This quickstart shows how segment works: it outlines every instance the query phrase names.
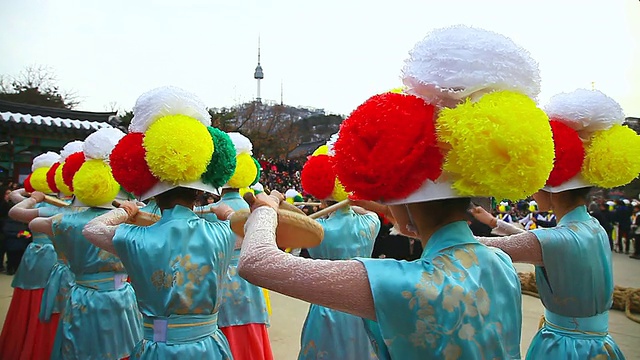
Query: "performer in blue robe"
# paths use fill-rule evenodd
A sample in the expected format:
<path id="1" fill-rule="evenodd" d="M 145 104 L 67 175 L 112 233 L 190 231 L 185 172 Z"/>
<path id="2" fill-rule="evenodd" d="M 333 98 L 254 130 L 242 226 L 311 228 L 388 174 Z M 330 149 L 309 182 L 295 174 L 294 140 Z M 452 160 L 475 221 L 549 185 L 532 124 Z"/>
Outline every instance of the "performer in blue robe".
<path id="1" fill-rule="evenodd" d="M 523 262 L 535 265 L 536 282 L 540 298 L 545 308 L 544 319 L 527 352 L 527 359 L 624 359 L 624 355 L 608 332 L 608 314 L 612 304 L 614 285 L 611 252 L 607 233 L 596 219 L 587 212 L 592 187 L 615 187 L 624 185 L 640 174 L 640 162 L 633 153 L 617 152 L 613 158 L 609 148 L 589 147 L 598 142 L 612 142 L 608 146 L 622 142 L 640 144 L 640 137 L 633 130 L 621 126 L 624 117 L 619 104 L 601 92 L 583 89 L 579 89 L 569 93 L 563 93 L 553 96 L 546 108 L 556 145 L 562 151 L 557 151 L 553 169 L 544 187 L 532 196 L 541 211 L 552 211 L 558 220 L 557 227 L 538 229 L 526 232 L 499 221 L 481 209 L 474 209 L 472 213 L 482 222 L 497 229 L 499 233 L 514 235 L 501 238 L 490 238 L 481 240 L 486 244 L 500 248 L 507 252 L 514 262 Z M 617 163 L 632 164 L 616 170 L 616 178 L 607 175 Z"/>
<path id="2" fill-rule="evenodd" d="M 485 246 L 475 239 L 467 224 L 469 206 L 473 197 L 491 196 L 505 198 L 532 194 L 543 185 L 553 164 L 554 148 L 548 120 L 533 99 L 538 93 L 539 69 L 527 52 L 502 35 L 476 28 L 455 26 L 433 31 L 415 46 L 403 70 L 403 81 L 407 88 L 400 94 L 393 91 L 373 96 L 353 111 L 342 124 L 328 166 L 316 173 L 318 177 L 335 172 L 335 176 L 353 196 L 352 204 L 366 207 L 392 220 L 401 234 L 420 240 L 424 249 L 421 258 L 411 262 L 386 259 L 325 260 L 296 258 L 277 250 L 275 231 L 278 221 L 277 211 L 283 198 L 278 192 L 246 199 L 253 210 L 245 226 L 245 238 L 239 265 L 239 274 L 254 284 L 300 299 L 365 318 L 379 359 L 520 359 L 520 339 L 522 322 L 520 280 L 510 259 L 503 251 Z M 537 143 L 523 151 L 519 145 L 531 139 L 517 124 L 520 118 L 527 118 L 527 129 L 538 132 Z M 523 157 L 536 159 L 536 167 L 525 161 Z"/>
<path id="3" fill-rule="evenodd" d="M 298 359 L 377 359 L 362 318 L 343 312 L 311 303 L 302 331 L 301 346 Z M 376 213 L 348 206 L 332 212 L 327 217 L 317 219 L 324 231 L 324 238 L 319 246 L 307 249 L 311 259 L 347 260 L 359 257 L 366 258 L 371 257 L 375 240 L 380 230 L 380 221 Z M 331 160 L 330 153 L 339 134 L 334 134 L 328 143 L 315 150 L 301 171 L 301 183 L 305 192 L 323 201 L 323 208 L 347 199 L 347 194 L 342 185 L 331 172 Z"/>
<path id="4" fill-rule="evenodd" d="M 301 343 L 301 348 L 298 359 L 316 359 L 320 358 L 335 359 L 377 359 L 364 325 L 363 319 L 350 314 L 317 305 L 311 304 L 302 330 Z M 380 222 L 377 215 L 371 212 L 357 213 L 349 206 L 333 213 L 326 218 L 316 220 L 323 226 L 325 237 L 319 246 L 307 249 L 312 259 L 344 260 L 358 257 L 366 258 L 371 256 L 375 240 L 380 229 Z"/>
<path id="5" fill-rule="evenodd" d="M 233 359 L 227 339 L 219 327 L 219 309 L 226 276 L 236 239 L 226 218 L 234 211 L 224 204 L 214 208 L 224 211 L 210 220 L 199 217 L 193 210 L 198 190 L 212 192 L 227 181 L 235 168 L 235 153 L 230 139 L 220 130 L 210 127 L 210 120 L 206 109 L 195 96 L 173 87 L 164 87 L 153 90 L 139 98 L 135 107 L 131 128 L 145 133 L 145 140 L 161 145 L 147 150 L 147 157 L 140 165 L 157 174 L 155 180 L 142 185 L 135 175 L 140 169 L 131 169 L 126 161 L 129 149 L 125 138 L 115 149 L 111 157 L 111 164 L 118 169 L 113 173 L 125 189 L 129 189 L 143 201 L 153 197 L 162 216 L 155 224 L 147 226 L 128 225 L 124 222 L 136 223 L 137 203 L 125 202 L 121 207 L 94 219 L 85 228 L 84 233 L 93 244 L 121 258 L 137 294 L 139 308 L 143 315 L 144 333 L 131 357 L 138 359 Z M 164 137 L 152 132 L 151 128 L 167 130 L 172 136 Z M 194 144 L 189 148 L 179 145 L 185 143 Z M 158 113 L 139 109 L 155 109 Z M 167 147 L 173 150 L 165 153 Z M 136 136 L 133 132 L 126 136 Z"/>

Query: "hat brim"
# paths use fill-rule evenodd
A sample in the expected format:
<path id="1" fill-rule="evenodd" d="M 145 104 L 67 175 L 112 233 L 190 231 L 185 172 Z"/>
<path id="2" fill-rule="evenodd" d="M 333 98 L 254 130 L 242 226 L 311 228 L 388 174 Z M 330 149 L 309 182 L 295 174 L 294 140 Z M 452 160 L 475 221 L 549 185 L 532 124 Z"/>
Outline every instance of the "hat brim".
<path id="1" fill-rule="evenodd" d="M 111 202 L 97 206 L 92 206 L 95 208 L 113 209 L 115 208 L 112 203 L 113 203 L 113 200 L 123 201 L 134 200 L 129 194 L 122 190 L 120 190 L 118 194 L 116 196 Z M 86 204 L 85 204 L 81 201 L 74 195 L 71 204 L 71 206 L 76 207 L 92 207 Z"/>
<path id="2" fill-rule="evenodd" d="M 155 184 L 152 188 L 143 194 L 140 198 L 141 201 L 144 201 L 148 199 L 161 194 L 178 187 L 183 187 L 212 193 L 219 194 L 218 188 L 207 184 L 202 183 L 199 179 L 198 181 L 189 182 L 185 182 L 176 184 L 165 182 L 159 182 Z"/>
<path id="3" fill-rule="evenodd" d="M 472 196 L 464 196 L 457 194 L 455 190 L 452 187 L 452 183 L 448 181 L 440 181 L 434 182 L 430 180 L 426 180 L 421 187 L 408 196 L 403 199 L 384 201 L 381 202 L 386 205 L 397 205 L 415 203 L 439 200 L 470 197 Z"/>
<path id="4" fill-rule="evenodd" d="M 571 179 L 558 186 L 553 187 L 549 186 L 542 187 L 542 191 L 543 190 L 550 193 L 557 193 L 570 190 L 588 187 L 593 187 L 594 185 L 589 183 L 583 178 L 581 174 L 578 174 Z"/>

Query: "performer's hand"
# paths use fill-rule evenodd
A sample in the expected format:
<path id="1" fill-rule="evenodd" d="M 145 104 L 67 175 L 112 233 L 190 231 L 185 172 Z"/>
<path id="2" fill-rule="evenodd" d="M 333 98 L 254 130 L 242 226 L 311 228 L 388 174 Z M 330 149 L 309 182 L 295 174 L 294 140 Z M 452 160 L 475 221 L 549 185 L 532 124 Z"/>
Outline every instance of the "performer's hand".
<path id="1" fill-rule="evenodd" d="M 120 208 L 126 211 L 128 216 L 128 220 L 133 220 L 138 213 L 139 212 L 139 208 L 135 201 L 125 201 L 120 204 Z"/>
<path id="2" fill-rule="evenodd" d="M 497 219 L 483 208 L 479 206 L 473 206 L 473 207 L 469 209 L 469 213 L 474 216 L 477 220 L 493 228 L 497 227 Z"/>
<path id="3" fill-rule="evenodd" d="M 23 188 L 12 191 L 9 196 L 9 200 L 13 203 L 16 204 L 24 200 L 29 197 L 29 193 Z"/>
<path id="4" fill-rule="evenodd" d="M 37 191 L 31 193 L 31 198 L 35 199 L 37 203 L 43 202 L 45 198 L 45 194 L 41 192 Z"/>
<path id="5" fill-rule="evenodd" d="M 279 207 L 280 202 L 284 200 L 284 196 L 279 192 L 274 190 L 268 196 L 264 192 L 259 194 L 256 196 L 251 193 L 246 193 L 244 196 L 244 200 L 249 204 L 252 211 L 262 206 L 267 206 L 272 208 L 277 211 Z"/>
<path id="6" fill-rule="evenodd" d="M 353 199 L 355 200 L 350 200 L 352 206 L 357 206 L 384 216 L 388 221 L 395 224 L 396 221 L 389 207 L 385 205 L 372 201 L 364 200 L 357 200 Z"/>
<path id="7" fill-rule="evenodd" d="M 231 207 L 226 204 L 222 203 L 217 204 L 210 207 L 210 211 L 215 214 L 218 219 L 223 220 L 223 221 L 228 219 L 234 212 L 234 211 Z"/>

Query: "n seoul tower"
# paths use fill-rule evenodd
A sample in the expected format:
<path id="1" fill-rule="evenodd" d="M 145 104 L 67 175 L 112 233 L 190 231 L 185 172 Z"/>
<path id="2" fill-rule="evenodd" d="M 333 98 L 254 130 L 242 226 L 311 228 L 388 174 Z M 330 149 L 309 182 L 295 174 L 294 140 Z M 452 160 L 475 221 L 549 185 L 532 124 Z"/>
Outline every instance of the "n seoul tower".
<path id="1" fill-rule="evenodd" d="M 261 96 L 260 91 L 261 87 L 260 85 L 261 81 L 264 77 L 263 70 L 260 63 L 260 39 L 259 37 L 258 46 L 258 63 L 256 69 L 255 67 L 254 77 L 257 81 L 257 94 L 256 101 L 257 103 L 261 103 Z"/>

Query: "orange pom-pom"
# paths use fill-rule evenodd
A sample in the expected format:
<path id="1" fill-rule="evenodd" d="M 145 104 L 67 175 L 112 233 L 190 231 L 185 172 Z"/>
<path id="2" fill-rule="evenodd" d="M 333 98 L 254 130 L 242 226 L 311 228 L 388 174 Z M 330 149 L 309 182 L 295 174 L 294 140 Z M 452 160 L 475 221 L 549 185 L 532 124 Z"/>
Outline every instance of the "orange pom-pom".
<path id="1" fill-rule="evenodd" d="M 60 165 L 60 163 L 54 163 L 49 169 L 46 175 L 47 183 L 50 189 L 55 193 L 59 193 L 60 191 L 57 186 L 55 180 L 55 174 L 57 169 Z"/>
<path id="2" fill-rule="evenodd" d="M 331 158 L 327 155 L 319 155 L 315 156 L 311 156 L 304 166 L 301 173 L 301 185 L 304 191 L 319 199 L 326 199 L 330 197 L 334 189 L 336 174 L 334 170 Z"/>
<path id="3" fill-rule="evenodd" d="M 110 154 L 110 163 L 113 175 L 116 181 L 127 191 L 139 196 L 146 192 L 159 181 L 151 172 L 146 162 L 145 157 L 146 152 L 143 146 L 144 133 L 129 133 L 121 139 Z"/>
<path id="4" fill-rule="evenodd" d="M 31 174 L 25 179 L 24 183 L 24 187 L 25 191 L 26 191 L 30 193 L 34 192 L 35 190 L 31 184 L 30 179 L 31 181 Z"/>
<path id="5" fill-rule="evenodd" d="M 85 161 L 85 157 L 83 152 L 77 152 L 72 154 L 65 160 L 65 164 L 63 167 L 62 172 L 64 183 L 68 186 L 71 191 L 73 191 L 73 178 L 77 171 L 78 171 Z"/>
<path id="6" fill-rule="evenodd" d="M 563 123 L 552 119 L 550 123 L 553 135 L 555 159 L 553 168 L 546 183 L 547 186 L 558 186 L 576 176 L 581 170 L 585 155 L 585 151 L 584 146 L 577 132 Z"/>
<path id="7" fill-rule="evenodd" d="M 436 180 L 442 173 L 443 156 L 438 148 L 434 120 L 436 108 L 416 96 L 389 93 L 374 96 L 358 107 L 343 123 L 340 130 L 340 136 L 334 146 L 335 151 L 334 162 L 338 177 L 344 186 L 346 191 L 355 193 L 357 197 L 370 200 L 391 200 L 404 198 L 419 188 L 427 179 Z"/>

